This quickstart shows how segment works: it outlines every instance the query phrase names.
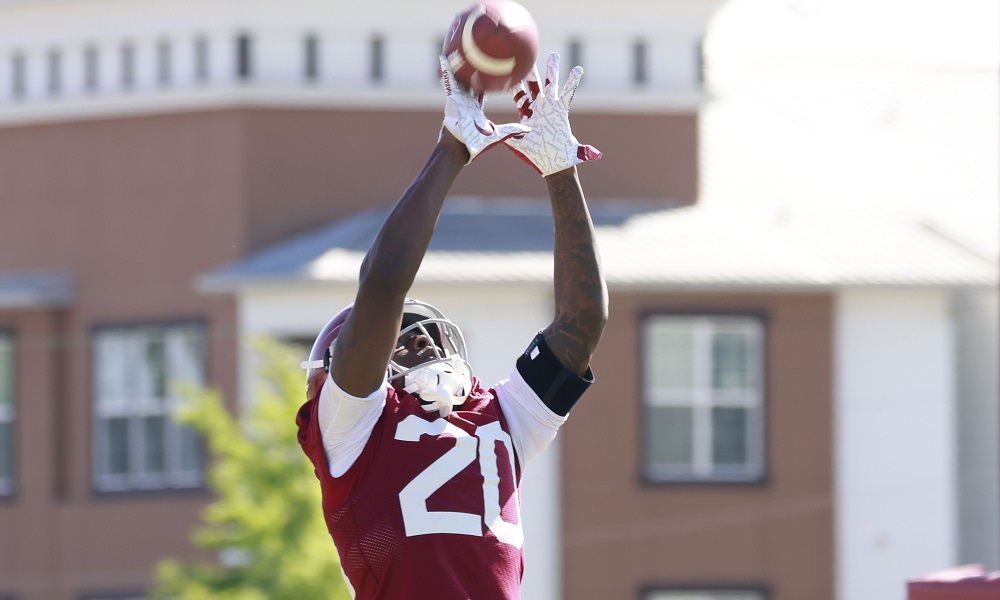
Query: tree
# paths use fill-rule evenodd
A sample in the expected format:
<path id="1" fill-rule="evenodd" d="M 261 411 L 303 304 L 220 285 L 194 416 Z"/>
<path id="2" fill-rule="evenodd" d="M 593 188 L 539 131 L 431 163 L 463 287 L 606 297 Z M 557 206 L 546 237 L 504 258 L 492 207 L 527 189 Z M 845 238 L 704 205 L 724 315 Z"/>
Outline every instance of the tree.
<path id="1" fill-rule="evenodd" d="M 209 472 L 209 485 L 217 498 L 203 513 L 204 524 L 192 536 L 196 546 L 218 553 L 218 562 L 183 563 L 170 558 L 157 565 L 157 584 L 152 596 L 156 598 L 181 598 L 188 600 L 340 600 L 350 598 L 342 579 L 336 550 L 325 527 L 318 484 L 311 465 L 298 446 L 294 416 L 304 399 L 304 375 L 291 349 L 270 341 L 257 343 L 259 365 L 253 405 L 239 421 L 225 407 L 218 392 L 206 389 L 188 390 L 177 419 L 204 434 L 214 460 Z"/>

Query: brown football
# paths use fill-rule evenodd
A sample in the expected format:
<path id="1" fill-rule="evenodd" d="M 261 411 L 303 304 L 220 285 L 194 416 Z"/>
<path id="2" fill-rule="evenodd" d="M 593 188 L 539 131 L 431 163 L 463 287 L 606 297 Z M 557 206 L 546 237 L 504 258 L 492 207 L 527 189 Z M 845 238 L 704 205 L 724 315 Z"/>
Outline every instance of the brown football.
<path id="1" fill-rule="evenodd" d="M 529 73 L 537 58 L 538 46 L 538 28 L 530 12 L 520 4 L 511 0 L 486 0 L 472 5 L 456 16 L 445 38 L 443 52 L 458 83 L 476 92 L 492 92 L 510 89 Z"/>

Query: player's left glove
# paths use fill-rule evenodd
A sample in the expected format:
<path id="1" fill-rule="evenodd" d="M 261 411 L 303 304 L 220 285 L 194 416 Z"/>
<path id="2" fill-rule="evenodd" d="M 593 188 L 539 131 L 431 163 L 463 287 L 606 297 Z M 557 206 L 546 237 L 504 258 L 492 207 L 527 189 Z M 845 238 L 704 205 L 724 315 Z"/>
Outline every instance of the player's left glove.
<path id="1" fill-rule="evenodd" d="M 514 99 L 518 108 L 522 123 L 530 127 L 531 131 L 525 135 L 509 138 L 504 143 L 518 156 L 537 170 L 543 177 L 586 161 L 601 159 L 602 153 L 592 146 L 580 144 L 572 133 L 568 115 L 571 104 L 583 73 L 582 67 L 577 66 L 572 69 L 562 90 L 558 89 L 559 55 L 554 52 L 548 56 L 546 78 L 544 88 L 540 88 L 537 69 L 533 68 L 526 79 L 514 89 Z"/>
<path id="2" fill-rule="evenodd" d="M 443 83 L 446 96 L 443 125 L 451 134 L 465 145 L 470 155 L 469 163 L 484 151 L 514 135 L 522 135 L 530 131 L 530 127 L 516 123 L 496 125 L 489 120 L 483 111 L 485 95 L 476 95 L 466 90 L 455 81 L 447 57 L 439 56 Z"/>

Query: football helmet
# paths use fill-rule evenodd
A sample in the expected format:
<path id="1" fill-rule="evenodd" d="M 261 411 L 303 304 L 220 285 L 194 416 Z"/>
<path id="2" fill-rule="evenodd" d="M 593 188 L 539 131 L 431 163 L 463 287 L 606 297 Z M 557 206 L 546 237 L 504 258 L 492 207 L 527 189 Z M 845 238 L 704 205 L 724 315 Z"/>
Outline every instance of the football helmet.
<path id="1" fill-rule="evenodd" d="M 315 340 L 311 350 L 309 360 L 301 363 L 301 367 L 309 370 L 321 368 L 328 372 L 333 344 L 353 306 L 353 302 L 335 315 L 323 328 Z"/>
<path id="2" fill-rule="evenodd" d="M 443 416 L 447 416 L 455 406 L 463 404 L 471 391 L 472 383 L 472 369 L 466 358 L 467 352 L 465 341 L 460 328 L 432 305 L 415 299 L 406 299 L 404 303 L 403 325 L 399 336 L 415 330 L 433 340 L 432 348 L 435 358 L 407 369 L 391 359 L 388 366 L 389 381 L 401 379 L 401 388 L 419 398 L 424 409 L 429 412 L 437 411 Z"/>
<path id="3" fill-rule="evenodd" d="M 387 368 L 387 378 L 407 392 L 418 397 L 424 410 L 447 416 L 454 407 L 464 403 L 472 388 L 472 369 L 466 358 L 467 352 L 465 341 L 460 328 L 435 307 L 419 300 L 407 298 L 404 303 L 402 325 L 399 336 L 415 331 L 433 340 L 432 349 L 434 358 L 407 369 L 390 358 Z M 328 372 L 333 344 L 344 322 L 352 309 L 353 304 L 346 307 L 331 319 L 317 337 L 311 350 L 309 360 L 302 363 L 302 367 L 310 370 L 307 378 L 311 390 L 315 385 L 314 379 L 320 373 Z"/>

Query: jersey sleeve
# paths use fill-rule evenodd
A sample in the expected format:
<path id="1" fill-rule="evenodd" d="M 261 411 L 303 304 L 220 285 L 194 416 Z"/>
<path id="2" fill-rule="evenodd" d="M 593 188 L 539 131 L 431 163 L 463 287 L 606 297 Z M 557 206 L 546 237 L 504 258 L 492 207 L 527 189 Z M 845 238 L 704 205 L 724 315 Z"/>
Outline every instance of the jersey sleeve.
<path id="1" fill-rule="evenodd" d="M 361 398 L 352 396 L 341 389 L 329 374 L 328 375 L 320 393 L 317 413 L 319 429 L 331 476 L 340 477 L 351 467 L 361 454 L 385 405 L 388 388 L 388 382 L 384 378 L 380 387 L 369 396 Z"/>
<path id="2" fill-rule="evenodd" d="M 520 372 L 515 367 L 509 378 L 496 385 L 494 389 L 508 426 L 515 449 L 523 467 L 535 456 L 546 448 L 554 439 L 559 429 L 568 417 L 558 415 L 545 405 L 524 379 Z"/>

